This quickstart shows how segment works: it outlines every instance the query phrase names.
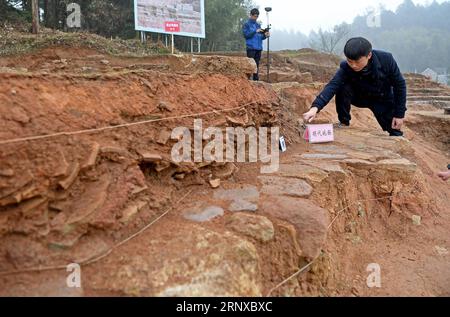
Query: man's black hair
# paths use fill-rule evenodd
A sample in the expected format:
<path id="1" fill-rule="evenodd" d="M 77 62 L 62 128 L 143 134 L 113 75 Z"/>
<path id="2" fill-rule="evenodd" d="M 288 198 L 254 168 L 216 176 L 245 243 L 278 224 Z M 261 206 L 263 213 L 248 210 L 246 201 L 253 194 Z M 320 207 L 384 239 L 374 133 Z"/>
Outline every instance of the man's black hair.
<path id="1" fill-rule="evenodd" d="M 251 16 L 258 15 L 259 17 L 260 13 L 259 10 L 256 8 L 252 9 L 250 12 Z"/>
<path id="2" fill-rule="evenodd" d="M 351 38 L 346 44 L 344 49 L 344 53 L 345 55 L 348 59 L 357 61 L 358 60 L 362 57 L 367 57 L 372 51 L 372 44 L 366 39 L 361 37 L 357 37 L 355 38 Z"/>

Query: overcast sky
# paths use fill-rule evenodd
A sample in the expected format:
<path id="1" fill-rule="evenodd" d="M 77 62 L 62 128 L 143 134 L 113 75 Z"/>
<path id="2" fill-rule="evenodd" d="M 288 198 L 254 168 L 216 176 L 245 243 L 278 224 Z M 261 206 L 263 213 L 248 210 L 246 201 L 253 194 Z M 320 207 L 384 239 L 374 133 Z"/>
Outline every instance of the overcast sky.
<path id="1" fill-rule="evenodd" d="M 298 30 L 308 35 L 311 30 L 318 30 L 321 26 L 324 30 L 331 28 L 335 25 L 344 22 L 352 22 L 357 15 L 366 13 L 368 8 L 373 8 L 378 7 L 381 3 L 386 9 L 395 10 L 404 0 L 306 0 L 254 0 L 255 3 L 261 7 L 261 21 L 266 25 L 266 16 L 265 7 L 269 6 L 274 9 L 270 14 L 270 22 L 275 29 Z M 431 0 L 412 0 L 416 4 L 424 4 L 431 3 Z M 436 0 L 440 3 L 450 0 Z"/>

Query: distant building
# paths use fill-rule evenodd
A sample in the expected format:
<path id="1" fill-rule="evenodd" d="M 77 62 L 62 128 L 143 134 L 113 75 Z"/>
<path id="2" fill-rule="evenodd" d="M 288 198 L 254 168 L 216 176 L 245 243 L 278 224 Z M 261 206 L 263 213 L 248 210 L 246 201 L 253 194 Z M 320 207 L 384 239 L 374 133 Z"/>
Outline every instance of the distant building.
<path id="1" fill-rule="evenodd" d="M 448 85 L 449 83 L 449 75 L 438 75 L 437 80 L 437 82 L 441 84 Z"/>
<path id="2" fill-rule="evenodd" d="M 423 72 L 421 74 L 438 83 L 447 85 L 449 80 L 449 76 L 447 73 L 447 69 L 443 68 L 435 68 L 434 70 L 430 68 L 428 68 Z"/>
<path id="3" fill-rule="evenodd" d="M 423 75 L 434 81 L 437 81 L 438 73 L 432 69 L 431 68 L 427 68 L 426 70 L 421 73 Z"/>

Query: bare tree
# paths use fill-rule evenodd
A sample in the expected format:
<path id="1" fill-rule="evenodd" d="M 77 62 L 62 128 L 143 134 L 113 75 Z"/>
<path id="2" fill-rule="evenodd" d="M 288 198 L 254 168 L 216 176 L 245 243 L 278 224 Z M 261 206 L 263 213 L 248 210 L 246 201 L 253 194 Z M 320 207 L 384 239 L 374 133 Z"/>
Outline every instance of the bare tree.
<path id="1" fill-rule="evenodd" d="M 320 51 L 331 54 L 337 54 L 336 49 L 338 45 L 343 39 L 347 37 L 350 32 L 350 28 L 348 24 L 343 23 L 343 24 L 334 27 L 332 31 L 324 31 L 321 29 L 319 29 L 317 36 L 311 40 L 311 47 Z"/>

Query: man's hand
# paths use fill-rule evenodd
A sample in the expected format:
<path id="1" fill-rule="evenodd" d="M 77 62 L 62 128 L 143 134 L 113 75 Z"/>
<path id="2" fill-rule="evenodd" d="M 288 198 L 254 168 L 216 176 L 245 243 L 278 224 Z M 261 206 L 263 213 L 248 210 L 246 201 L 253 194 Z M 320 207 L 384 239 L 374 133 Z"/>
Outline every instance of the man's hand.
<path id="1" fill-rule="evenodd" d="M 303 118 L 305 123 L 309 123 L 313 121 L 315 118 L 319 110 L 317 107 L 312 107 L 309 111 L 303 114 Z"/>
<path id="2" fill-rule="evenodd" d="M 269 38 L 270 36 L 270 32 L 266 32 L 265 35 L 266 38 Z"/>
<path id="3" fill-rule="evenodd" d="M 437 175 L 444 181 L 446 181 L 450 179 L 450 171 L 446 171 L 448 172 L 442 172 Z"/>
<path id="4" fill-rule="evenodd" d="M 392 124 L 392 129 L 401 130 L 401 127 L 402 129 L 404 123 L 404 119 L 396 118 L 394 118 Z"/>

